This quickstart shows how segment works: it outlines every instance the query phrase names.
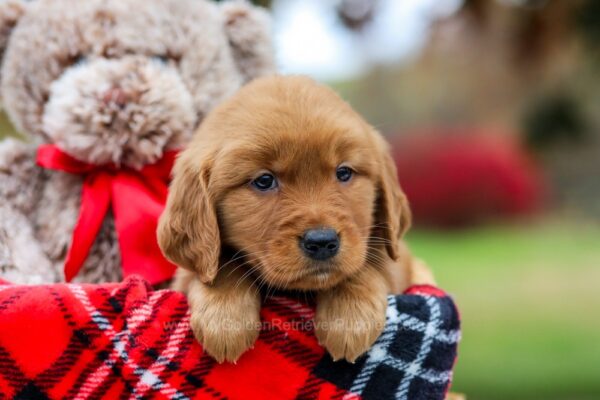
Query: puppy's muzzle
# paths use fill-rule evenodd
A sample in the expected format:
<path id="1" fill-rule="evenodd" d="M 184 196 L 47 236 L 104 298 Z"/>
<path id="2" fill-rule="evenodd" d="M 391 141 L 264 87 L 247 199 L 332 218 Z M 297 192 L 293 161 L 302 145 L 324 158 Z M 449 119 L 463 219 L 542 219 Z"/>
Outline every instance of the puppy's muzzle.
<path id="1" fill-rule="evenodd" d="M 300 239 L 299 245 L 303 252 L 311 259 L 322 261 L 333 257 L 338 253 L 340 245 L 340 240 L 338 235 L 335 230 L 328 228 L 320 228 L 318 229 L 311 229 L 306 231 Z"/>

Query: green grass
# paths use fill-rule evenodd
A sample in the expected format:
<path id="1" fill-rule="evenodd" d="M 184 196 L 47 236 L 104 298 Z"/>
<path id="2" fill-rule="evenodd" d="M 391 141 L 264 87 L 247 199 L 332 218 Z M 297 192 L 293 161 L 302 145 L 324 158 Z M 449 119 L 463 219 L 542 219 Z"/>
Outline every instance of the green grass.
<path id="1" fill-rule="evenodd" d="M 439 285 L 452 294 L 459 305 L 463 322 L 463 339 L 459 349 L 459 360 L 455 370 L 454 390 L 466 393 L 471 400 L 515 399 L 576 400 L 600 398 L 600 225 L 571 224 L 546 222 L 519 226 L 499 226 L 454 232 L 437 232 L 415 231 L 407 237 L 414 253 L 427 261 L 434 271 Z"/>

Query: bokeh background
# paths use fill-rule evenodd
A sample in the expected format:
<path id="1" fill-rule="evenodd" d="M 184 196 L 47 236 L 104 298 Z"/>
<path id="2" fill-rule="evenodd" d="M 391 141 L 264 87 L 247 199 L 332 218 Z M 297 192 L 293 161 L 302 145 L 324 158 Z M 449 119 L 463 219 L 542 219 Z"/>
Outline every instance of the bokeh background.
<path id="1" fill-rule="evenodd" d="M 414 210 L 414 227 L 407 238 L 416 254 L 431 264 L 440 285 L 454 296 L 461 310 L 464 329 L 453 389 L 475 400 L 514 399 L 575 400 L 600 399 L 600 0 L 256 0 L 272 11 L 278 61 L 281 72 L 307 74 L 332 86 L 390 140 L 397 160 L 401 182 Z M 4 116 L 0 116 L 0 137 L 16 134 Z"/>

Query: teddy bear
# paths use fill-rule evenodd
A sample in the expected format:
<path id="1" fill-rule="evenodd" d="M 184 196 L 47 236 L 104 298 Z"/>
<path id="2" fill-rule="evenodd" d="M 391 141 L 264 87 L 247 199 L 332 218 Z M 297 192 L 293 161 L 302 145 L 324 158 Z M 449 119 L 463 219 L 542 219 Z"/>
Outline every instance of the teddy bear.
<path id="1" fill-rule="evenodd" d="M 158 266 L 163 271 L 151 272 L 156 265 L 143 265 L 144 257 L 155 259 L 155 224 L 143 214 L 149 210 L 160 211 L 168 182 L 169 169 L 177 150 L 184 146 L 209 110 L 250 79 L 275 72 L 268 14 L 263 10 L 240 0 L 217 3 L 206 0 L 5 0 L 0 2 L 0 93 L 3 107 L 15 127 L 27 140 L 6 139 L 0 142 L 0 278 L 16 283 L 46 283 L 70 280 L 93 283 L 119 280 L 131 271 L 150 276 L 151 284 L 167 278 L 175 266 Z M 136 272 L 131 269 L 132 263 L 140 266 Z"/>

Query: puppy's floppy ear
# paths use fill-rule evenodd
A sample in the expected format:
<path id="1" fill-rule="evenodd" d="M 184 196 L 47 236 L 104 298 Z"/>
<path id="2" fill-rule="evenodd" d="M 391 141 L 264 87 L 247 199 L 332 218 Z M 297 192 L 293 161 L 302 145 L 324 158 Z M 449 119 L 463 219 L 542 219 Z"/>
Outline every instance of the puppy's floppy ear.
<path id="1" fill-rule="evenodd" d="M 398 180 L 396 166 L 388 147 L 383 138 L 379 138 L 380 168 L 379 190 L 377 203 L 376 222 L 379 231 L 386 241 L 386 249 L 390 257 L 395 260 L 399 257 L 399 240 L 409 228 L 411 223 L 411 214 L 408 201 L 401 189 Z"/>
<path id="2" fill-rule="evenodd" d="M 245 0 L 231 0 L 225 2 L 220 6 L 224 16 L 225 31 L 238 69 L 246 82 L 258 77 L 275 73 L 275 65 L 271 31 L 271 19 L 269 15 L 264 9 L 254 6 Z"/>
<path id="3" fill-rule="evenodd" d="M 210 158 L 201 158 L 194 152 L 190 150 L 183 152 L 176 162 L 165 210 L 161 216 L 157 231 L 159 245 L 166 258 L 179 266 L 197 272 L 201 282 L 208 283 L 213 281 L 217 273 L 221 247 L 220 236 L 215 207 L 215 199 L 210 186 L 210 178 L 212 163 Z"/>

